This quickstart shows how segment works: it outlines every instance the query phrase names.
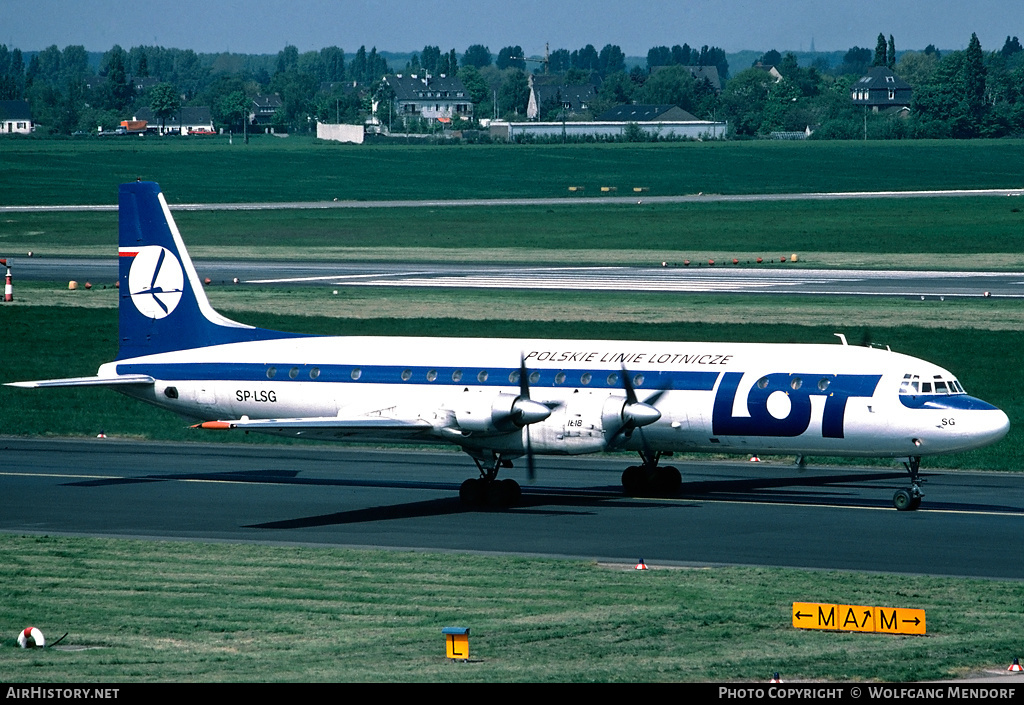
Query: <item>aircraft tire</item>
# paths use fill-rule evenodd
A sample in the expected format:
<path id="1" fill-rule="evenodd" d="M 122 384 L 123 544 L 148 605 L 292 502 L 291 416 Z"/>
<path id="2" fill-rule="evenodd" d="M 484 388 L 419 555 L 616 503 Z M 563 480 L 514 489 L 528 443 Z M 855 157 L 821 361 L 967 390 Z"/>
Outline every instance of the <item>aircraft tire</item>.
<path id="1" fill-rule="evenodd" d="M 522 492 L 519 483 L 511 479 L 507 479 L 500 481 L 504 488 L 504 498 L 506 506 L 516 506 L 521 502 Z"/>
<path id="2" fill-rule="evenodd" d="M 672 466 L 668 466 L 657 469 L 656 477 L 656 488 L 659 494 L 669 495 L 678 493 L 682 483 L 681 474 L 677 468 Z"/>
<path id="3" fill-rule="evenodd" d="M 518 504 L 521 494 L 521 489 L 518 483 L 510 479 L 496 480 L 485 483 L 484 494 L 485 503 L 489 506 L 496 507 L 508 507 Z"/>
<path id="4" fill-rule="evenodd" d="M 522 498 L 522 489 L 516 481 L 512 480 L 498 480 L 495 484 L 501 486 L 502 504 L 506 506 L 516 506 Z"/>
<path id="5" fill-rule="evenodd" d="M 622 480 L 623 490 L 626 495 L 635 496 L 642 493 L 645 483 L 645 478 L 641 467 L 635 466 L 628 466 L 622 475 Z"/>
<path id="6" fill-rule="evenodd" d="M 469 478 L 462 483 L 459 493 L 460 501 L 466 505 L 475 506 L 483 504 L 485 497 L 484 489 L 482 481 L 476 478 Z"/>
<path id="7" fill-rule="evenodd" d="M 910 490 L 904 489 L 900 489 L 895 492 L 893 498 L 893 506 L 899 511 L 911 511 L 917 507 L 914 502 L 914 498 Z"/>

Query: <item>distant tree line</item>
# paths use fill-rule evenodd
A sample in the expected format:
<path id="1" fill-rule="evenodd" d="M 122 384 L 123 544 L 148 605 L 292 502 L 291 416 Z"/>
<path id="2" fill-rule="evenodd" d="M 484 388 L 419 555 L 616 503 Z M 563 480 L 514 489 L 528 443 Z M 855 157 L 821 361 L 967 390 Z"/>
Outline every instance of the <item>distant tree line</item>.
<path id="1" fill-rule="evenodd" d="M 837 71 L 827 72 L 815 66 L 801 67 L 793 54 L 780 55 L 777 51 L 767 52 L 755 66 L 734 76 L 721 95 L 722 116 L 730 120 L 732 129 L 737 136 L 760 136 L 776 131 L 800 131 L 809 126 L 815 129 L 813 137 L 820 139 L 852 139 L 873 138 L 968 138 L 1024 135 L 1024 51 L 1016 37 L 1008 37 L 1001 50 L 985 53 L 976 35 L 972 35 L 967 49 L 942 54 L 931 44 L 923 52 L 907 51 L 897 54 L 894 37 L 879 34 L 875 50 L 851 47 Z M 913 94 L 908 116 L 869 112 L 853 104 L 850 98 L 852 85 L 873 66 L 885 66 L 912 86 Z M 778 82 L 763 68 L 773 65 L 785 80 Z"/>
<path id="2" fill-rule="evenodd" d="M 274 122 L 293 130 L 311 130 L 316 120 L 362 123 L 383 95 L 380 78 L 393 71 L 459 76 L 474 104 L 475 118 L 525 119 L 531 73 L 563 85 L 592 85 L 596 97 L 586 109 L 568 117 L 554 100 L 542 107 L 541 119 L 587 119 L 623 103 L 677 105 L 701 119 L 727 120 L 734 137 L 756 137 L 779 131 L 801 131 L 811 125 L 816 138 L 853 139 L 928 137 L 974 138 L 1024 134 L 1024 48 L 1016 37 L 1008 36 L 1001 50 L 984 52 L 974 34 L 966 50 L 940 53 L 935 47 L 897 53 L 894 36 L 879 34 L 875 48 L 850 47 L 837 67 L 820 58 L 805 66 L 791 53 L 765 52 L 752 67 L 732 74 L 723 49 L 705 45 L 698 48 L 685 44 L 649 48 L 645 63 L 629 62 L 619 46 L 561 48 L 527 57 L 519 44 L 501 47 L 496 54 L 483 44 L 470 45 L 462 54 L 431 44 L 410 55 L 404 66 L 392 66 L 376 48 L 362 46 L 352 56 L 336 46 L 301 53 L 290 44 L 275 55 L 206 54 L 155 46 L 113 47 L 97 59 L 81 46 L 49 47 L 32 55 L 0 44 L 0 99 L 28 99 L 39 134 L 66 134 L 115 125 L 141 107 L 149 107 L 163 120 L 184 106 L 210 106 L 216 126 L 240 130 L 256 95 L 279 94 L 282 103 Z M 852 85 L 872 66 L 887 66 L 914 88 L 909 116 L 867 113 L 849 99 Z M 716 67 L 721 86 L 714 85 L 691 67 Z"/>

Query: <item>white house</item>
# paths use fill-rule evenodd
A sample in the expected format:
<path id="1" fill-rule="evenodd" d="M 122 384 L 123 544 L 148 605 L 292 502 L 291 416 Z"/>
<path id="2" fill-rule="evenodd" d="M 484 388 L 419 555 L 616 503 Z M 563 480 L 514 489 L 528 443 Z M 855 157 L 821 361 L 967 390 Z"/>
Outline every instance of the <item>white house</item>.
<path id="1" fill-rule="evenodd" d="M 473 114 L 473 104 L 465 87 L 458 78 L 444 75 L 436 76 L 411 74 L 407 75 L 398 74 L 385 76 L 383 81 L 393 91 L 395 117 L 433 119 L 447 122 L 460 118 L 471 119 Z"/>
<path id="2" fill-rule="evenodd" d="M 0 105 L 0 134 L 30 134 L 34 129 L 29 104 L 22 100 L 1 100 Z"/>
<path id="3" fill-rule="evenodd" d="M 184 135 L 193 134 L 210 134 L 214 132 L 214 126 L 211 111 L 208 106 L 200 106 L 196 107 L 183 107 L 164 121 L 164 133 L 176 133 Z M 148 129 L 160 131 L 161 121 L 149 107 L 138 110 L 133 119 L 146 121 Z"/>

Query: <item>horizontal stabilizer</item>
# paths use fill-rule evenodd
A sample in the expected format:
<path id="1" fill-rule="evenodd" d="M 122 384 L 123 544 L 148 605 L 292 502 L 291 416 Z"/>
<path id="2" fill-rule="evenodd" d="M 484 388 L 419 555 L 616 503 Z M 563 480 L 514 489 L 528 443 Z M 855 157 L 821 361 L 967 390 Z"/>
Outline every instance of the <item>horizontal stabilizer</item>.
<path id="1" fill-rule="evenodd" d="M 16 382 L 8 383 L 4 386 L 24 388 L 82 387 L 110 387 L 152 385 L 155 379 L 148 375 L 134 374 L 110 377 L 95 376 Z"/>

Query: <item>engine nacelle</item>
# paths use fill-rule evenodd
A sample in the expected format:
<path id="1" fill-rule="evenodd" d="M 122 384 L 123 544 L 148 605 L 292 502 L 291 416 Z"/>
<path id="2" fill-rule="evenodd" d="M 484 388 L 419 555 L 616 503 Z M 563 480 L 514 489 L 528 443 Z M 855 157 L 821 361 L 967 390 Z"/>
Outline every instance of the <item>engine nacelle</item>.
<path id="1" fill-rule="evenodd" d="M 550 416 L 551 410 L 544 404 L 512 394 L 502 393 L 494 395 L 483 392 L 466 392 L 459 397 L 454 407 L 456 421 L 460 429 L 464 431 L 490 433 L 501 433 L 510 432 L 527 425 L 543 421 Z"/>
<path id="2" fill-rule="evenodd" d="M 607 434 L 615 434 L 624 428 L 632 429 L 648 425 L 657 421 L 661 418 L 661 412 L 651 405 L 640 402 L 629 403 L 625 397 L 612 396 L 607 399 L 602 410 L 602 425 Z"/>
<path id="3" fill-rule="evenodd" d="M 607 450 L 609 440 L 615 432 L 623 426 L 623 410 L 627 404 L 626 397 L 597 392 L 586 392 L 571 395 L 564 404 L 557 408 L 547 422 L 530 428 L 530 440 L 535 453 L 574 455 Z"/>

